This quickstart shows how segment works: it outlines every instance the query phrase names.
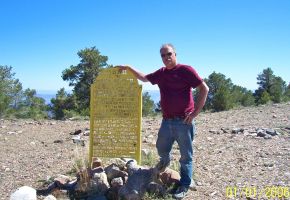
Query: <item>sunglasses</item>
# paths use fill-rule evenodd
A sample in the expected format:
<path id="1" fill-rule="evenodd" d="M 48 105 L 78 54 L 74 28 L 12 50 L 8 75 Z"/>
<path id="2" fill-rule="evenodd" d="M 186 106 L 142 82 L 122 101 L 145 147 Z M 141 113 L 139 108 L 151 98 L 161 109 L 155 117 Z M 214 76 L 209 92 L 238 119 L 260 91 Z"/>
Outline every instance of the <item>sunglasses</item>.
<path id="1" fill-rule="evenodd" d="M 161 54 L 162 59 L 163 58 L 167 56 L 172 56 L 173 53 L 171 52 L 169 52 L 165 54 Z"/>

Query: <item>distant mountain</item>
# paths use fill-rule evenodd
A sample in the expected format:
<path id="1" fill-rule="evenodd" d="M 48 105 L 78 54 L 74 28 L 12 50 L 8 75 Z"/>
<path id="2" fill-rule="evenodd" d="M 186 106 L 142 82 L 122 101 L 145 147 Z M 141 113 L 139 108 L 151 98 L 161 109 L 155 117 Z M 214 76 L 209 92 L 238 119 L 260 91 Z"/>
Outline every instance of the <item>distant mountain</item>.
<path id="1" fill-rule="evenodd" d="M 43 98 L 44 99 L 46 104 L 50 104 L 51 103 L 50 101 L 51 99 L 56 97 L 56 93 L 58 92 L 53 93 L 49 92 L 51 93 L 37 93 L 36 96 L 39 97 Z M 148 92 L 151 98 L 154 102 L 155 104 L 159 102 L 160 100 L 160 94 L 159 90 L 144 90 L 143 93 L 146 92 Z"/>

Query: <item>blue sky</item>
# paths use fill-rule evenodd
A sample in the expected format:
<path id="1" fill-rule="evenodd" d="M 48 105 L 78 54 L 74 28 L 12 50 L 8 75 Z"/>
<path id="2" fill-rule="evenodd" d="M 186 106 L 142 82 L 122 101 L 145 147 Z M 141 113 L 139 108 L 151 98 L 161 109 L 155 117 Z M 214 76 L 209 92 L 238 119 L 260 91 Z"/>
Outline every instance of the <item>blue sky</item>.
<path id="1" fill-rule="evenodd" d="M 290 82 L 290 0 L 119 0 L 44 0 L 40 1 L 34 0 L 0 0 L 0 28 L 0 65 L 12 66 L 17 78 L 22 82 L 24 88 L 31 88 L 41 92 L 46 91 L 56 91 L 62 87 L 69 89 L 68 83 L 62 80 L 61 75 L 63 70 L 79 63 L 77 52 L 82 49 L 95 46 L 102 54 L 109 57 L 108 63 L 113 65 L 128 64 L 145 73 L 153 72 L 162 66 L 159 51 L 161 44 L 171 42 L 177 49 L 178 62 L 193 66 L 204 79 L 214 71 L 225 74 L 235 84 L 251 89 L 257 89 L 256 78 L 266 67 L 271 67 L 275 75 L 280 76 L 288 83 Z M 144 84 L 144 89 L 158 89 L 148 84 Z"/>

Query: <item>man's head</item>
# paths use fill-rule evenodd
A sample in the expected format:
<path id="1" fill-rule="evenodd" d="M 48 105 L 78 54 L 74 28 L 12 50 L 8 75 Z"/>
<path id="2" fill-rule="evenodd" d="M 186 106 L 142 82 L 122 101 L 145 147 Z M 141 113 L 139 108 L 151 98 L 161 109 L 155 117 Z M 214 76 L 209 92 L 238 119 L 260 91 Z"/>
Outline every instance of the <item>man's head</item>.
<path id="1" fill-rule="evenodd" d="M 171 44 L 165 44 L 161 46 L 160 50 L 160 54 L 163 62 L 166 67 L 166 68 L 170 69 L 176 66 L 177 65 L 176 52 L 174 46 Z"/>

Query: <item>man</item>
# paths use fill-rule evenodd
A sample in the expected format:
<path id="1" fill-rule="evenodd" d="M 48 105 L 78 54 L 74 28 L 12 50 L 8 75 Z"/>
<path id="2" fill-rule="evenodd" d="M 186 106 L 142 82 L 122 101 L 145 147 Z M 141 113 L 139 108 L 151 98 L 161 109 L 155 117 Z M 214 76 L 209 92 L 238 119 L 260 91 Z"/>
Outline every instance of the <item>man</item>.
<path id="1" fill-rule="evenodd" d="M 131 67 L 125 66 L 121 67 L 121 69 L 126 69 L 131 71 L 136 77 L 138 79 L 144 82 L 150 82 L 153 84 L 157 84 L 160 90 L 161 100 L 161 107 L 163 118 L 158 134 L 156 145 L 158 153 L 160 157 L 160 161 L 157 166 L 161 169 L 169 166 L 171 156 L 170 154 L 174 141 L 178 143 L 181 155 L 180 162 L 180 175 L 181 177 L 179 186 L 173 195 L 174 198 L 181 199 L 186 195 L 192 180 L 193 166 L 193 148 L 192 143 L 195 131 L 194 120 L 204 106 L 208 92 L 208 87 L 193 68 L 189 66 L 177 63 L 176 52 L 174 46 L 171 44 L 165 44 L 161 46 L 160 52 L 162 60 L 165 66 L 150 74 L 146 75 Z M 195 105 L 193 100 L 191 88 L 197 88 L 199 92 L 197 101 Z"/>

